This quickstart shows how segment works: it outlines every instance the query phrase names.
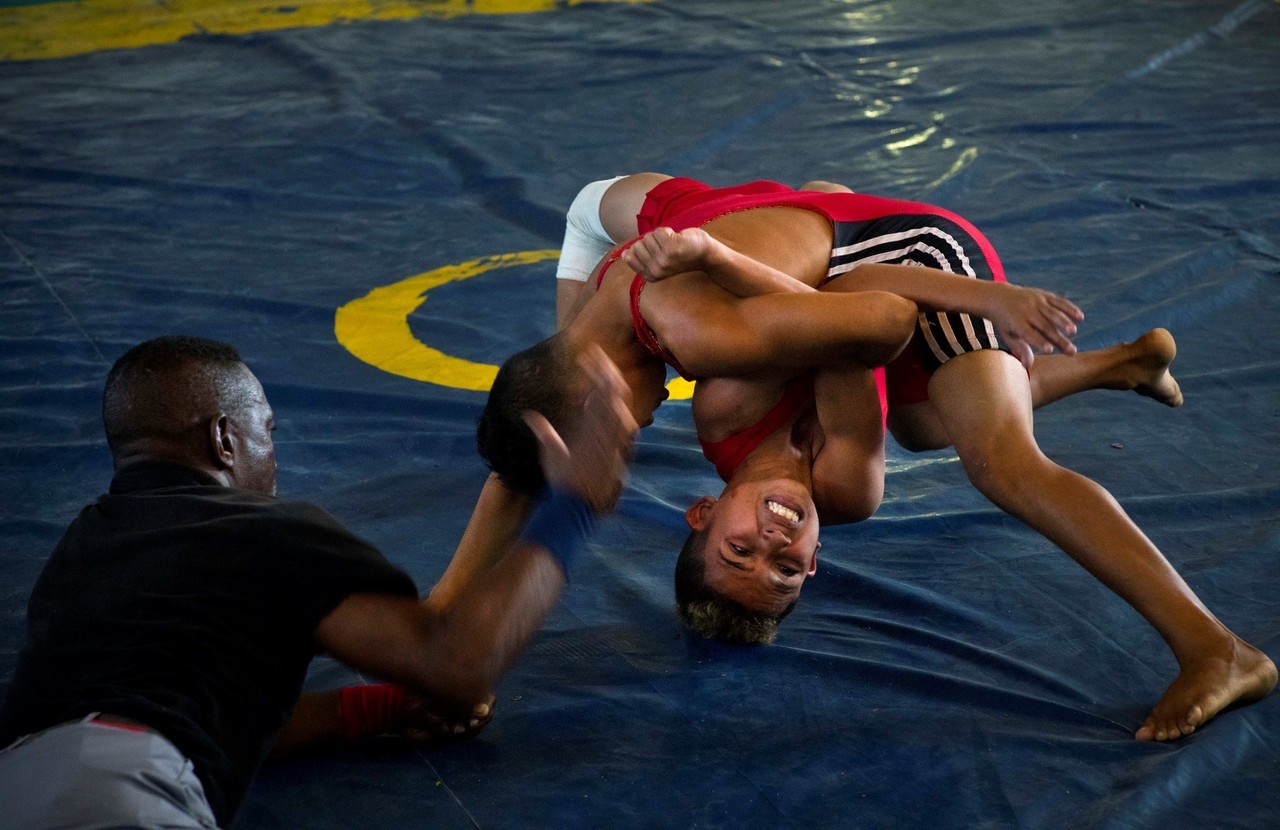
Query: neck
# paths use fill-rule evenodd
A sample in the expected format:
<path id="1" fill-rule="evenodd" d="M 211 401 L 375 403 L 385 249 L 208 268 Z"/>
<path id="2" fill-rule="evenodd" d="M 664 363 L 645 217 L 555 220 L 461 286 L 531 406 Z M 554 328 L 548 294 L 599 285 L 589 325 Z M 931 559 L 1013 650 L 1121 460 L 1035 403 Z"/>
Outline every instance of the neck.
<path id="1" fill-rule="evenodd" d="M 118 470 L 130 464 L 141 462 L 165 462 L 190 468 L 210 476 L 224 486 L 232 486 L 225 470 L 213 468 L 208 464 L 196 459 L 189 453 L 176 448 L 153 445 L 142 447 L 135 446 L 123 448 L 113 456 L 114 469 Z"/>
<path id="2" fill-rule="evenodd" d="M 726 486 L 730 487 L 750 481 L 783 478 L 794 480 L 812 489 L 812 454 L 808 431 L 803 429 L 801 419 L 787 424 L 770 435 L 743 460 Z"/>
<path id="3" fill-rule="evenodd" d="M 647 352 L 636 339 L 630 327 L 629 319 L 625 326 L 620 326 L 598 307 L 587 309 L 562 330 L 565 347 L 570 355 L 579 355 L 592 346 L 598 346 L 619 370 L 631 393 L 633 414 L 642 425 L 651 417 L 652 411 L 640 411 L 636 407 L 644 407 L 646 401 L 654 401 L 656 392 L 666 383 L 666 365 Z"/>

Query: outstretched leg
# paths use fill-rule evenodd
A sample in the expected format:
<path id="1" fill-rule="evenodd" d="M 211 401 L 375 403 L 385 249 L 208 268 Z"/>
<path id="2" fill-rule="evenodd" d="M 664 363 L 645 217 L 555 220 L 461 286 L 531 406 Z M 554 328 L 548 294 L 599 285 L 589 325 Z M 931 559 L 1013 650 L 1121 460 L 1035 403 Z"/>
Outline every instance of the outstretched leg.
<path id="1" fill-rule="evenodd" d="M 1228 706 L 1253 702 L 1265 696 L 1276 684 L 1276 667 L 1265 655 L 1232 633 L 1212 614 L 1112 496 L 1098 484 L 1049 460 L 1039 449 L 1032 431 L 1033 396 L 1024 370 L 1017 360 L 1002 352 L 980 351 L 955 357 L 935 373 L 928 387 L 931 401 L 972 482 L 992 502 L 1047 537 L 1132 606 L 1157 629 L 1172 650 L 1182 670 L 1135 735 L 1143 740 L 1170 740 L 1189 734 Z"/>
<path id="2" fill-rule="evenodd" d="M 1176 341 L 1167 329 L 1155 328 L 1130 343 L 1120 343 L 1106 348 L 1079 352 L 1074 355 L 1053 354 L 1038 356 L 1030 372 L 1032 407 L 1036 409 L 1076 393 L 1096 389 L 1131 390 L 1171 407 L 1180 406 L 1184 401 L 1179 385 L 1169 370 L 1176 353 Z M 952 443 L 932 403 L 926 402 L 894 407 L 890 414 L 889 427 L 897 442 L 910 452 L 945 448 Z"/>
<path id="3" fill-rule="evenodd" d="M 1179 386 L 1168 369 L 1176 355 L 1176 344 L 1171 332 L 1157 327 L 1130 343 L 1120 343 L 1107 348 L 1080 352 L 1074 355 L 1051 354 L 1038 357 L 1030 372 L 1033 407 L 1038 408 L 1075 393 L 1092 389 L 1131 390 L 1171 407 L 1180 406 L 1184 400 Z"/>

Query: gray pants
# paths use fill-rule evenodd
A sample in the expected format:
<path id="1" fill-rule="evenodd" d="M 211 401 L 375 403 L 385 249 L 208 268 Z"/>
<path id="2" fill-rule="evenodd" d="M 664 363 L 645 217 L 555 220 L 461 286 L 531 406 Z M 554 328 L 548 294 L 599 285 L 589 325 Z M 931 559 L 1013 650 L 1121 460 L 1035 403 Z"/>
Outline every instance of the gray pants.
<path id="1" fill-rule="evenodd" d="M 192 765 L 170 742 L 157 734 L 117 728 L 88 720 L 65 724 L 25 737 L 0 752 L 0 830 L 43 830 L 50 827 L 89 830 L 96 828 L 176 828 L 208 830 L 217 826 Z"/>

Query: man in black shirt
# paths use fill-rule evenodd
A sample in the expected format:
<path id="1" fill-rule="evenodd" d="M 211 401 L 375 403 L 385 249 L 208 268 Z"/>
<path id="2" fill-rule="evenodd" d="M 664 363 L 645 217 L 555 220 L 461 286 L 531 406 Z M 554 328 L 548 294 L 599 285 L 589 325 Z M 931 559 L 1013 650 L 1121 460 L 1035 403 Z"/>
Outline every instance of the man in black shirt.
<path id="1" fill-rule="evenodd" d="M 103 417 L 116 471 L 108 493 L 81 512 L 58 545 L 35 586 L 28 609 L 28 634 L 0 719 L 0 827 L 86 826 L 92 822 L 135 826 L 226 827 L 232 824 L 254 774 L 270 749 L 302 747 L 325 737 L 443 727 L 449 733 L 475 731 L 488 720 L 488 704 L 479 704 L 555 603 L 594 514 L 613 505 L 636 424 L 627 411 L 624 383 L 602 353 L 589 358 L 589 384 L 580 421 L 563 441 L 540 416 L 532 415 L 551 487 L 523 534 L 488 572 L 472 574 L 447 602 L 422 603 L 410 578 L 323 511 L 309 504 L 276 500 L 272 412 L 258 381 L 229 345 L 195 338 L 173 337 L 144 342 L 119 359 L 106 380 Z M 319 650 L 397 684 L 299 696 L 307 665 Z M 421 707 L 425 699 L 442 702 L 448 714 L 443 719 Z"/>

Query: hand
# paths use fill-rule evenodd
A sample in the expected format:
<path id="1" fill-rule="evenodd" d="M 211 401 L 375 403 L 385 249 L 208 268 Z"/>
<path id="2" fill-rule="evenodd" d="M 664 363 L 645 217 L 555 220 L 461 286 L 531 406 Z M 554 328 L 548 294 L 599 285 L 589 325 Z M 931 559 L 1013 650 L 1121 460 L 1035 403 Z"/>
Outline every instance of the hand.
<path id="1" fill-rule="evenodd" d="M 578 492 L 598 513 L 611 509 L 619 496 L 638 425 L 629 409 L 630 391 L 617 368 L 598 346 L 592 346 L 580 357 L 580 366 L 587 380 L 587 392 L 577 418 L 571 419 L 563 439 L 542 414 L 528 411 L 523 416 L 539 442 L 539 454 L 544 474 L 549 484 Z"/>
<path id="2" fill-rule="evenodd" d="M 649 282 L 657 282 L 680 273 L 703 270 L 706 259 L 715 246 L 720 244 L 700 228 L 691 228 L 677 232 L 665 227 L 661 227 L 641 237 L 622 253 L 622 261 L 634 272 L 641 275 Z"/>
<path id="3" fill-rule="evenodd" d="M 995 309 L 988 317 L 996 327 L 1001 340 L 1020 361 L 1030 370 L 1036 353 L 1052 353 L 1056 348 L 1069 355 L 1078 351 L 1070 338 L 1077 333 L 1076 323 L 1084 318 L 1083 312 L 1074 304 L 1062 297 L 1044 290 L 1003 283 L 995 283 L 999 288 Z"/>
<path id="4" fill-rule="evenodd" d="M 495 700 L 491 694 L 487 700 L 474 706 L 468 711 L 461 711 L 415 692 L 409 691 L 406 696 L 404 709 L 398 734 L 405 739 L 420 743 L 435 743 L 471 738 L 480 732 L 491 721 Z"/>

